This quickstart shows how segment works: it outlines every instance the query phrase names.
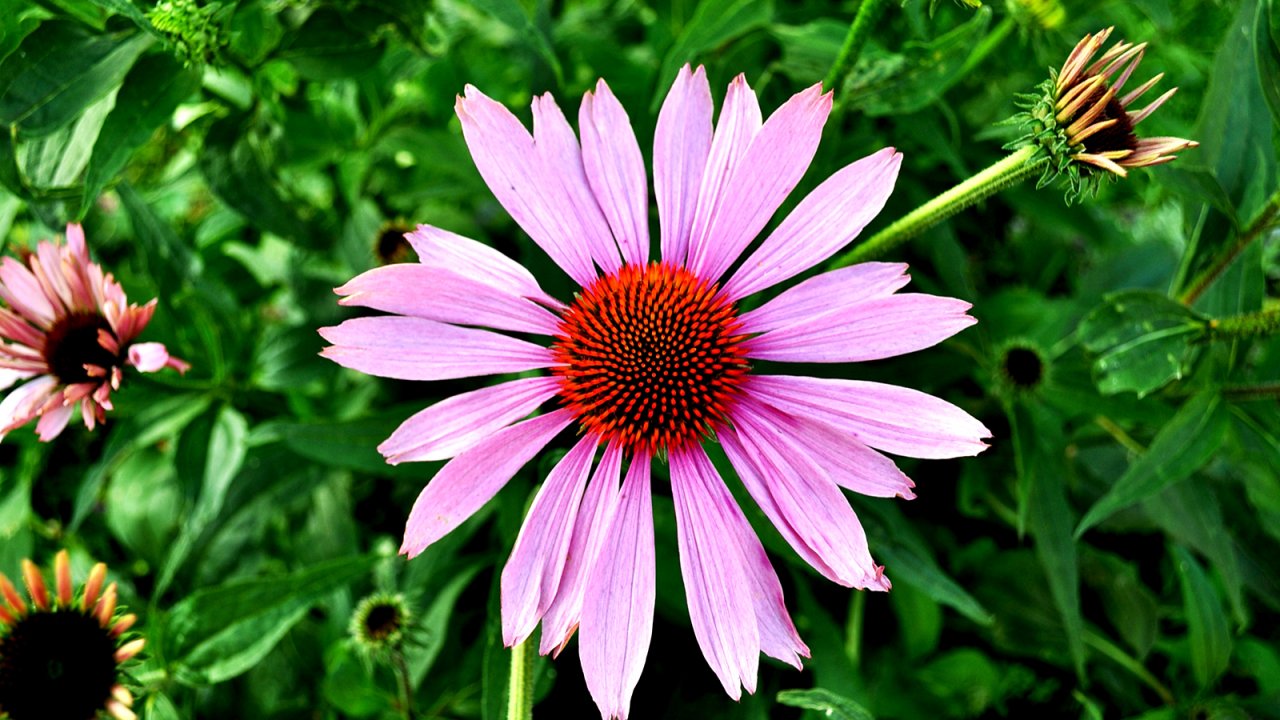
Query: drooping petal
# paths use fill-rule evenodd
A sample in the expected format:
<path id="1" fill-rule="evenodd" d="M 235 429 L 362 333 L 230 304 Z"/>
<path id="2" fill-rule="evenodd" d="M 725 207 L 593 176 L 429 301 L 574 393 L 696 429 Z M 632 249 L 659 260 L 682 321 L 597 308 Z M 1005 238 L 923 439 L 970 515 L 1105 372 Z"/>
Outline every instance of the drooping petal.
<path id="1" fill-rule="evenodd" d="M 583 607 L 579 643 L 581 663 L 588 688 L 604 719 L 627 719 L 632 694 L 641 674 L 651 641 L 656 588 L 652 506 L 650 494 L 650 458 L 640 455 L 633 458 L 620 494 L 617 507 L 599 555 L 589 575 Z"/>
<path id="2" fill-rule="evenodd" d="M 429 265 L 401 263 L 375 268 L 359 275 L 334 291 L 344 297 L 338 303 L 342 305 L 363 307 L 442 322 L 480 326 L 501 330 L 546 335 L 554 335 L 558 324 L 557 317 L 545 308 L 527 299 L 457 273 L 452 270 Z"/>
<path id="3" fill-rule="evenodd" d="M 793 277 L 824 261 L 852 241 L 881 210 L 894 187 L 902 158 L 893 148 L 886 148 L 850 164 L 834 174 L 810 193 L 748 258 L 725 285 L 724 290 L 731 299 L 737 300 Z"/>
<path id="4" fill-rule="evenodd" d="M 529 270 L 492 247 L 457 234 L 427 225 L 418 225 L 417 229 L 405 236 L 422 263 L 430 266 L 445 268 L 501 290 L 554 306 L 559 304 L 542 290 Z"/>
<path id="5" fill-rule="evenodd" d="M 704 255 L 709 251 L 704 247 L 709 241 L 708 229 L 724 199 L 729 181 L 762 125 L 762 116 L 756 95 L 747 83 L 744 75 L 740 74 L 729 84 L 714 133 L 708 157 L 699 187 L 687 252 L 688 259 Z"/>
<path id="6" fill-rule="evenodd" d="M 750 594 L 753 589 L 743 567 L 744 559 L 732 521 L 727 518 L 737 506 L 699 446 L 689 450 L 672 450 L 670 454 L 671 487 L 675 506 L 680 563 L 690 616 L 696 638 L 705 658 L 729 695 L 736 700 L 740 699 L 742 687 L 754 693 L 760 649 L 760 638 Z"/>
<path id="7" fill-rule="evenodd" d="M 579 123 L 582 136 L 583 161 L 589 183 L 606 218 L 626 262 L 638 265 L 647 264 L 649 252 L 648 217 L 648 187 L 643 158 L 627 113 L 602 78 L 593 93 L 589 91 L 584 95 L 580 108 Z"/>
<path id="8" fill-rule="evenodd" d="M 796 320 L 793 324 L 770 331 L 748 340 L 744 345 L 750 358 L 794 362 L 838 363 L 874 360 L 897 356 L 930 347 L 976 323 L 976 319 L 966 313 L 972 304 L 959 299 L 921 294 L 897 294 L 849 307 L 837 299 L 832 299 L 832 311 Z"/>
<path id="9" fill-rule="evenodd" d="M 786 433 L 772 426 L 750 398 L 743 398 L 734 409 L 733 429 L 720 433 L 726 452 L 753 498 L 796 551 L 820 572 L 837 583 L 851 587 L 888 590 L 889 584 L 871 558 L 863 529 L 847 500 L 825 470 L 804 453 Z M 733 435 L 733 440 L 725 442 L 726 435 Z"/>
<path id="10" fill-rule="evenodd" d="M 596 276 L 588 246 L 579 239 L 580 228 L 575 226 L 563 189 L 558 180 L 551 178 L 537 151 L 532 136 L 507 108 L 489 98 L 471 85 L 466 85 L 464 97 L 457 98 L 455 110 L 461 122 L 464 138 L 479 172 L 494 195 L 516 222 L 571 278 L 583 286 Z"/>
<path id="11" fill-rule="evenodd" d="M 390 464 L 415 461 L 445 460 L 454 456 L 501 429 L 527 416 L 557 392 L 560 386 L 557 378 L 544 376 L 516 380 L 449 397 L 416 413 L 401 424 L 378 448 Z"/>
<path id="12" fill-rule="evenodd" d="M 711 146 L 713 104 L 704 66 L 692 71 L 687 63 L 680 71 L 659 113 L 654 136 L 654 186 L 660 222 L 662 259 L 667 262 L 681 266 L 685 263 L 698 195 Z"/>
<path id="13" fill-rule="evenodd" d="M 533 457 L 573 420 L 572 413 L 564 408 L 516 424 L 498 431 L 457 456 L 440 469 L 419 495 L 408 518 L 404 540 L 400 552 L 412 558 L 455 528 L 483 506 Z"/>
<path id="14" fill-rule="evenodd" d="M 170 363 L 170 356 L 164 344 L 156 342 L 149 342 L 145 343 L 136 343 L 131 345 L 128 350 L 128 362 L 138 370 L 144 373 L 156 372 Z"/>
<path id="15" fill-rule="evenodd" d="M 0 404 L 0 440 L 10 431 L 30 421 L 38 410 L 47 400 L 57 387 L 57 381 L 52 375 L 43 375 L 20 386 L 8 394 Z"/>
<path id="16" fill-rule="evenodd" d="M 868 446 L 897 455 L 920 458 L 934 459 L 976 455 L 988 447 L 981 439 L 991 437 L 990 431 L 977 420 L 955 405 L 917 390 L 875 382 L 795 376 L 751 376 L 747 386 L 747 393 L 789 414 L 812 419 L 849 433 Z"/>
<path id="17" fill-rule="evenodd" d="M 33 370 L 16 370 L 0 367 L 0 390 L 7 389 L 19 380 L 25 379 L 33 376 L 38 373 Z"/>
<path id="18" fill-rule="evenodd" d="M 321 354 L 342 366 L 377 376 L 411 380 L 439 380 L 522 371 L 550 367 L 556 363 L 548 349 L 522 340 L 479 329 L 465 328 L 416 317 L 380 316 L 350 319 L 337 326 L 322 328 L 318 331 L 332 346 L 324 348 Z"/>
<path id="19" fill-rule="evenodd" d="M 556 596 L 544 616 L 540 648 L 540 654 L 559 653 L 568 642 L 580 623 L 588 576 L 606 539 L 618 501 L 621 472 L 622 450 L 620 443 L 611 443 L 605 450 L 583 497 L 574 526 L 567 559 Z"/>
<path id="20" fill-rule="evenodd" d="M 807 170 L 819 143 L 823 127 L 832 105 L 832 93 L 823 94 L 820 85 L 815 85 L 791 98 L 773 113 L 760 129 L 726 183 L 702 241 L 691 248 L 688 268 L 700 277 L 717 281 L 764 227 Z"/>
<path id="21" fill-rule="evenodd" d="M 46 411 L 41 415 L 36 427 L 36 432 L 41 442 L 48 442 L 56 438 L 64 430 L 76 408 L 72 405 L 59 405 Z"/>
<path id="22" fill-rule="evenodd" d="M 622 260 L 612 232 L 588 181 L 584 166 L 582 149 L 567 120 L 550 93 L 534 97 L 532 106 L 535 144 L 549 175 L 562 183 L 568 204 L 565 212 L 572 212 L 575 220 L 583 228 L 579 239 L 588 246 L 590 254 L 600 268 L 607 273 L 615 272 L 621 265 Z"/>
<path id="23" fill-rule="evenodd" d="M 525 640 L 532 632 L 551 604 L 559 588 L 579 507 L 599 438 L 589 435 L 583 437 L 562 459 L 544 481 L 527 513 L 511 554 L 502 572 L 500 585 L 502 623 L 504 644 L 509 648 Z"/>
<path id="24" fill-rule="evenodd" d="M 871 262 L 863 263 L 817 275 L 794 286 L 755 309 L 741 315 L 742 329 L 748 333 L 758 333 L 794 325 L 817 315 L 855 306 L 870 300 L 887 297 L 908 283 L 910 279 L 905 273 L 908 266 L 904 263 L 887 263 Z"/>

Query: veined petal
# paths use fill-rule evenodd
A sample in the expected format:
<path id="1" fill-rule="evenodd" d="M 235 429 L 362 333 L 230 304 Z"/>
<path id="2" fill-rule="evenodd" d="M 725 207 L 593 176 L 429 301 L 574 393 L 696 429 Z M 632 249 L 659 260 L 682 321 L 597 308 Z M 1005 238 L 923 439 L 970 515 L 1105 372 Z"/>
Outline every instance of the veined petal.
<path id="1" fill-rule="evenodd" d="M 699 277 L 718 280 L 759 233 L 805 173 L 816 151 L 826 119 L 832 106 L 832 93 L 822 94 L 821 85 L 815 85 L 791 98 L 773 113 L 760 129 L 726 183 L 702 241 L 691 248 L 688 266 Z"/>
<path id="2" fill-rule="evenodd" d="M 726 186 L 762 125 L 762 117 L 757 97 L 743 75 L 739 73 L 729 85 L 714 133 L 698 192 L 688 244 L 687 253 L 689 259 L 706 254 L 707 250 L 704 246 L 709 242 L 708 229 L 725 197 Z"/>
<path id="3" fill-rule="evenodd" d="M 496 432 L 454 458 L 441 468 L 418 496 L 408 518 L 404 540 L 400 552 L 412 558 L 455 528 L 482 507 L 513 477 L 515 473 L 540 451 L 561 431 L 574 420 L 570 410 L 561 409 L 516 424 Z"/>
<path id="4" fill-rule="evenodd" d="M 770 331 L 745 341 L 748 357 L 777 361 L 833 363 L 875 360 L 904 354 L 930 347 L 976 323 L 976 319 L 966 313 L 972 304 L 959 299 L 919 294 L 897 294 L 849 307 L 834 299 L 831 311 L 799 320 L 789 326 Z"/>
<path id="5" fill-rule="evenodd" d="M 558 318 L 545 308 L 517 295 L 437 266 L 401 263 L 375 268 L 359 275 L 334 291 L 344 297 L 338 302 L 342 305 L 364 307 L 442 322 L 545 335 L 554 335 L 558 325 Z"/>
<path id="6" fill-rule="evenodd" d="M 580 504 L 571 539 L 567 558 L 555 598 L 543 617 L 543 626 L 540 647 L 540 654 L 559 653 L 568 642 L 580 623 L 588 576 L 605 541 L 617 506 L 621 473 L 622 449 L 619 443 L 611 443 L 605 450 Z"/>
<path id="7" fill-rule="evenodd" d="M 332 346 L 324 348 L 321 354 L 342 366 L 377 376 L 411 380 L 437 380 L 524 371 L 549 367 L 556 363 L 548 349 L 528 342 L 480 329 L 465 328 L 416 317 L 380 316 L 350 319 L 337 326 L 322 328 L 318 331 Z"/>
<path id="8" fill-rule="evenodd" d="M 35 324 L 47 329 L 53 324 L 55 316 L 54 309 L 38 281 L 29 269 L 11 257 L 5 257 L 0 262 L 0 297 L 11 308 Z"/>
<path id="9" fill-rule="evenodd" d="M 875 382 L 795 376 L 751 376 L 747 385 L 747 393 L 789 414 L 815 420 L 851 434 L 870 447 L 901 456 L 934 459 L 976 455 L 988 447 L 981 439 L 991 437 L 990 431 L 977 420 L 955 405 L 917 390 Z"/>
<path id="10" fill-rule="evenodd" d="M 756 411 L 750 398 L 744 398 L 734 409 L 733 429 L 720 433 L 727 455 L 757 503 L 796 551 L 817 570 L 833 581 L 849 587 L 888 590 L 890 585 L 870 556 L 864 531 L 847 500 L 825 470 L 799 449 L 785 432 L 771 426 L 767 419 Z M 724 442 L 729 434 L 734 439 Z"/>
<path id="11" fill-rule="evenodd" d="M 378 448 L 390 464 L 413 461 L 445 460 L 464 451 L 495 432 L 527 416 L 557 392 L 560 386 L 557 378 L 545 376 L 519 379 L 450 397 L 416 413 L 399 426 Z"/>
<path id="12" fill-rule="evenodd" d="M 579 123 L 582 139 L 583 161 L 589 183 L 610 225 L 625 262 L 638 265 L 647 264 L 649 252 L 648 217 L 648 187 L 643 158 L 627 113 L 602 78 L 597 84 L 595 93 L 587 91 L 580 106 Z"/>
<path id="13" fill-rule="evenodd" d="M 11 430 L 30 421 L 55 390 L 58 384 L 57 380 L 51 375 L 43 375 L 20 386 L 9 393 L 0 403 L 0 441 Z"/>
<path id="14" fill-rule="evenodd" d="M 801 282 L 755 309 L 741 315 L 744 333 L 759 333 L 795 325 L 815 316 L 855 306 L 868 301 L 890 296 L 910 281 L 905 263 L 868 262 L 820 274 Z"/>
<path id="15" fill-rule="evenodd" d="M 633 458 L 618 500 L 618 506 L 598 557 L 588 577 L 580 630 L 579 651 L 586 684 L 605 720 L 628 718 L 632 694 L 641 674 L 651 641 L 656 587 L 652 508 L 650 492 L 650 457 L 639 455 Z"/>
<path id="16" fill-rule="evenodd" d="M 880 211 L 894 188 L 902 157 L 894 148 L 886 148 L 850 164 L 834 174 L 810 193 L 748 258 L 725 285 L 724 290 L 732 300 L 736 300 L 772 286 L 801 273 L 822 262 L 853 240 Z"/>
<path id="17" fill-rule="evenodd" d="M 581 285 L 585 285 L 596 275 L 587 245 L 579 240 L 576 227 L 567 211 L 569 203 L 558 180 L 550 177 L 537 151 L 533 138 L 516 117 L 505 107 L 489 98 L 471 85 L 466 85 L 464 97 L 457 98 L 455 110 L 461 122 L 465 140 L 478 170 L 493 194 L 525 232 L 567 273 Z"/>
<path id="18" fill-rule="evenodd" d="M 578 237 L 588 246 L 590 254 L 598 266 L 607 273 L 615 272 L 623 263 L 613 234 L 587 179 L 582 152 L 578 139 L 551 94 L 534 97 L 532 106 L 535 144 L 549 175 L 562 183 L 569 204 L 565 210 L 572 213 L 574 221 L 582 228 Z"/>
<path id="19" fill-rule="evenodd" d="M 498 289 L 554 306 L 560 305 L 542 290 L 533 276 L 525 267 L 490 246 L 451 232 L 427 225 L 418 225 L 417 229 L 405 236 L 423 264 L 447 269 Z"/>
<path id="20" fill-rule="evenodd" d="M 502 572 L 500 586 L 504 645 L 511 647 L 524 641 L 532 632 L 551 604 L 559 588 L 579 507 L 586 484 L 598 439 L 589 435 L 583 437 L 561 460 L 550 473 L 539 489 L 523 523 L 512 552 Z"/>
<path id="21" fill-rule="evenodd" d="M 670 454 L 671 487 L 675 506 L 680 563 L 692 626 L 703 654 L 729 696 L 738 701 L 743 687 L 754 693 L 761 642 L 750 595 L 752 589 L 743 566 L 744 559 L 732 521 L 728 517 L 737 506 L 699 446 L 686 450 L 672 450 Z"/>
<path id="22" fill-rule="evenodd" d="M 655 191 L 661 228 L 662 260 L 678 265 L 685 263 L 698 195 L 711 146 L 713 104 L 704 66 L 693 70 L 686 64 L 680 71 L 660 111 L 655 129 L 653 158 Z"/>

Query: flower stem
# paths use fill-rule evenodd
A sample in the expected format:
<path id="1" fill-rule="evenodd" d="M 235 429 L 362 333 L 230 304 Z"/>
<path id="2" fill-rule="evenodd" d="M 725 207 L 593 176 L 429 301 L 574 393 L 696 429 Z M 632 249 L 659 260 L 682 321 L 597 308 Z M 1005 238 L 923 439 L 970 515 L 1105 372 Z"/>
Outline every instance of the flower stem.
<path id="1" fill-rule="evenodd" d="M 1023 181 L 1041 172 L 1045 159 L 1037 154 L 1036 146 L 1028 144 L 957 185 L 930 200 L 835 260 L 831 265 L 833 269 L 878 258 L 899 245 L 972 205 L 999 191 Z"/>
<path id="2" fill-rule="evenodd" d="M 1269 382 L 1251 385 L 1228 385 L 1223 388 L 1223 394 L 1226 398 L 1237 401 L 1275 400 L 1280 397 L 1280 382 Z"/>
<path id="3" fill-rule="evenodd" d="M 532 720 L 532 690 L 530 686 L 531 664 L 531 647 L 527 639 L 511 649 L 512 657 L 508 688 L 508 704 L 506 716 L 507 720 Z"/>
<path id="4" fill-rule="evenodd" d="M 1209 339 L 1233 339 L 1272 335 L 1280 333 L 1280 309 L 1273 309 L 1208 320 Z"/>
<path id="5" fill-rule="evenodd" d="M 412 708 L 413 693 L 409 670 L 403 653 L 397 649 L 392 654 L 392 662 L 398 679 L 401 696 L 401 709 L 404 720 L 413 720 L 414 715 Z"/>
<path id="6" fill-rule="evenodd" d="M 866 592 L 854 592 L 851 599 L 848 617 L 846 625 L 845 653 L 852 665 L 856 670 L 860 665 L 862 634 Z"/>
<path id="7" fill-rule="evenodd" d="M 1267 203 L 1255 218 L 1238 236 L 1235 242 L 1222 249 L 1209 265 L 1190 282 L 1188 286 L 1181 294 L 1179 299 L 1183 304 L 1191 305 L 1203 294 L 1234 261 L 1242 252 L 1280 217 L 1280 189 L 1269 198 Z"/>
<path id="8" fill-rule="evenodd" d="M 856 61 L 873 27 L 887 4 L 887 0 L 862 0 L 854 20 L 850 26 L 836 60 L 822 84 L 827 91 L 836 89 L 837 84 L 848 72 Z"/>

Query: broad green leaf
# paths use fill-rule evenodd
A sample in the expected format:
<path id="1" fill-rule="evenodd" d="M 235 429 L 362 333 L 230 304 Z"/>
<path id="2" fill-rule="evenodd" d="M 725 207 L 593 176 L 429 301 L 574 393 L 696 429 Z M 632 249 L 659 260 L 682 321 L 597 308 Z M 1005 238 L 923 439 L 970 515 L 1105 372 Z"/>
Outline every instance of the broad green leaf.
<path id="1" fill-rule="evenodd" d="M 538 25 L 518 0 L 475 0 L 474 4 L 514 31 L 524 40 L 530 44 L 532 48 L 553 72 L 558 82 L 562 82 L 563 73 L 561 63 L 556 55 L 550 38 Z"/>
<path id="2" fill-rule="evenodd" d="M 1120 557 L 1094 550 L 1083 552 L 1081 559 L 1081 573 L 1085 583 L 1100 596 L 1102 608 L 1117 633 L 1133 651 L 1138 660 L 1145 658 L 1156 642 L 1158 635 L 1160 607 L 1154 593 L 1142 582 L 1136 563 L 1127 562 Z"/>
<path id="3" fill-rule="evenodd" d="M 19 156 L 26 180 L 37 192 L 57 191 L 74 185 L 87 165 L 104 123 L 115 102 L 114 93 L 109 93 L 87 107 L 82 114 L 71 123 L 52 132 L 21 144 L 19 151 Z"/>
<path id="4" fill-rule="evenodd" d="M 230 50 L 248 63 L 253 64 L 261 62 L 278 44 L 283 34 L 283 28 L 277 16 L 267 10 L 263 1 L 238 4 L 230 22 Z"/>
<path id="5" fill-rule="evenodd" d="M 805 690 L 785 690 L 777 693 L 777 702 L 782 705 L 817 711 L 830 720 L 874 720 L 874 716 L 863 706 L 845 697 L 821 688 Z"/>
<path id="6" fill-rule="evenodd" d="M 311 232 L 287 199 L 278 178 L 274 177 L 261 140 L 253 133 L 244 131 L 245 116 L 233 116 L 218 122 L 210 130 L 200 158 L 200 168 L 212 191 L 224 202 L 261 229 L 303 244 L 314 243 L 326 236 L 322 232 Z"/>
<path id="7" fill-rule="evenodd" d="M 183 500 L 178 485 L 172 454 L 148 447 L 131 455 L 122 462 L 107 490 L 105 501 L 105 520 L 113 535 L 140 559 L 157 564 L 163 560 L 182 519 Z"/>
<path id="8" fill-rule="evenodd" d="M 367 558 L 358 556 L 320 563 L 287 575 L 270 578 L 232 581 L 216 587 L 200 590 L 178 603 L 167 615 L 162 626 L 163 655 L 172 662 L 177 678 L 187 684 L 203 685 L 221 682 L 247 671 L 265 656 L 313 604 L 365 574 L 370 566 Z"/>
<path id="9" fill-rule="evenodd" d="M 335 10 L 321 8 L 313 13 L 293 37 L 275 54 L 278 58 L 288 60 L 303 78 L 315 80 L 330 80 L 353 76 L 369 70 L 380 60 L 384 49 L 376 37 L 351 26 L 346 17 Z"/>
<path id="10" fill-rule="evenodd" d="M 1173 551 L 1181 587 L 1189 634 L 1192 668 L 1197 682 L 1201 688 L 1207 688 L 1226 670 L 1232 651 L 1232 644 L 1226 616 L 1216 591 L 1190 552 L 1180 546 L 1176 546 Z"/>
<path id="11" fill-rule="evenodd" d="M 87 35 L 69 23 L 47 22 L 26 38 L 20 47 L 0 64 L 0 78 L 10 78 L 6 84 L 0 79 L 0 125 L 16 124 L 23 135 L 32 137 L 47 134 L 67 124 L 97 100 L 115 90 L 137 58 L 154 41 L 151 36 L 136 32 L 107 35 Z"/>
<path id="12" fill-rule="evenodd" d="M 1157 434 L 1147 451 L 1133 463 L 1105 495 L 1091 507 L 1079 524 L 1075 533 L 1077 537 L 1118 511 L 1151 497 L 1173 484 L 1189 476 L 1209 461 L 1225 439 L 1228 426 L 1228 414 L 1218 394 L 1213 391 L 1203 391 L 1191 398 Z"/>
<path id="13" fill-rule="evenodd" d="M 907 655 L 914 659 L 926 656 L 937 650 L 943 628 L 943 615 L 940 604 L 912 585 L 900 582 L 889 595 L 889 600 L 898 619 L 898 626 Z"/>
<path id="14" fill-rule="evenodd" d="M 1093 366 L 1096 383 L 1103 394 L 1135 391 L 1140 398 L 1189 372 L 1198 350 L 1194 342 L 1204 334 L 1206 320 L 1193 311 L 1162 294 L 1149 291 L 1127 291 L 1111 295 L 1083 320 L 1078 330 L 1079 342 L 1096 357 Z"/>
<path id="15" fill-rule="evenodd" d="M 90 0 L 96 5 L 106 10 L 126 17 L 132 21 L 140 28 L 159 37 L 159 33 L 138 7 L 132 0 Z"/>
<path id="16" fill-rule="evenodd" d="M 390 466 L 376 449 L 413 411 L 409 406 L 395 411 L 355 420 L 335 422 L 291 423 L 270 426 L 270 430 L 276 432 L 290 450 L 311 461 L 334 467 L 343 468 L 377 475 L 412 476 L 425 477 L 427 473 L 419 463 L 409 463 L 402 466 Z"/>
<path id="17" fill-rule="evenodd" d="M 773 0 L 729 0 L 729 2 L 703 2 L 698 4 L 696 12 L 685 26 L 664 58 L 657 80 L 657 90 L 650 110 L 656 110 L 681 67 L 686 63 L 697 64 L 705 54 L 753 30 L 764 27 L 772 20 L 774 13 Z"/>
<path id="18" fill-rule="evenodd" d="M 116 97 L 115 107 L 107 117 L 90 157 L 84 183 L 84 193 L 80 212 L 82 217 L 102 190 L 118 175 L 134 152 L 152 137 L 155 130 L 169 121 L 178 105 L 191 95 L 199 86 L 198 78 L 171 56 L 166 54 L 143 57 L 130 71 Z"/>
<path id="19" fill-rule="evenodd" d="M 1146 501 L 1145 509 L 1176 541 L 1192 548 L 1206 557 L 1218 572 L 1227 594 L 1236 625 L 1243 628 L 1248 624 L 1248 612 L 1244 598 L 1244 582 L 1235 541 L 1224 517 L 1222 508 L 1215 493 L 1215 486 L 1202 482 L 1178 482 Z"/>

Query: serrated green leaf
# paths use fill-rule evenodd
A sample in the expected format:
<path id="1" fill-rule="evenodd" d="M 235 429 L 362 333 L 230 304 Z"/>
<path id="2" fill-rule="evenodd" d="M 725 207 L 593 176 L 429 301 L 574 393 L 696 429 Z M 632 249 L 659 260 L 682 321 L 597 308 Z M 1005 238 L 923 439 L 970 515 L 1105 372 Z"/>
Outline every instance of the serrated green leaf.
<path id="1" fill-rule="evenodd" d="M 1099 391 L 1109 394 L 1131 391 L 1141 397 L 1188 373 L 1199 349 L 1195 342 L 1205 333 L 1206 321 L 1200 315 L 1162 294 L 1150 291 L 1135 290 L 1112 294 L 1083 320 L 1078 329 L 1079 341 L 1089 352 L 1097 356 L 1092 365 Z"/>
<path id="2" fill-rule="evenodd" d="M 831 720 L 874 720 L 874 716 L 864 707 L 849 699 L 828 690 L 820 688 L 805 690 L 783 690 L 776 695 L 780 705 L 818 711 Z"/>
<path id="3" fill-rule="evenodd" d="M 1207 688 L 1226 670 L 1231 654 L 1232 644 L 1226 616 L 1215 589 L 1191 553 L 1181 546 L 1176 546 L 1173 551 L 1181 587 L 1189 634 L 1192 668 L 1197 682 L 1201 688 Z"/>
<path id="4" fill-rule="evenodd" d="M 1157 434 L 1147 451 L 1133 463 L 1105 495 L 1094 504 L 1079 523 L 1075 533 L 1077 537 L 1120 510 L 1153 496 L 1169 486 L 1189 476 L 1209 461 L 1225 439 L 1228 426 L 1228 415 L 1217 392 L 1209 390 L 1192 397 Z"/>

